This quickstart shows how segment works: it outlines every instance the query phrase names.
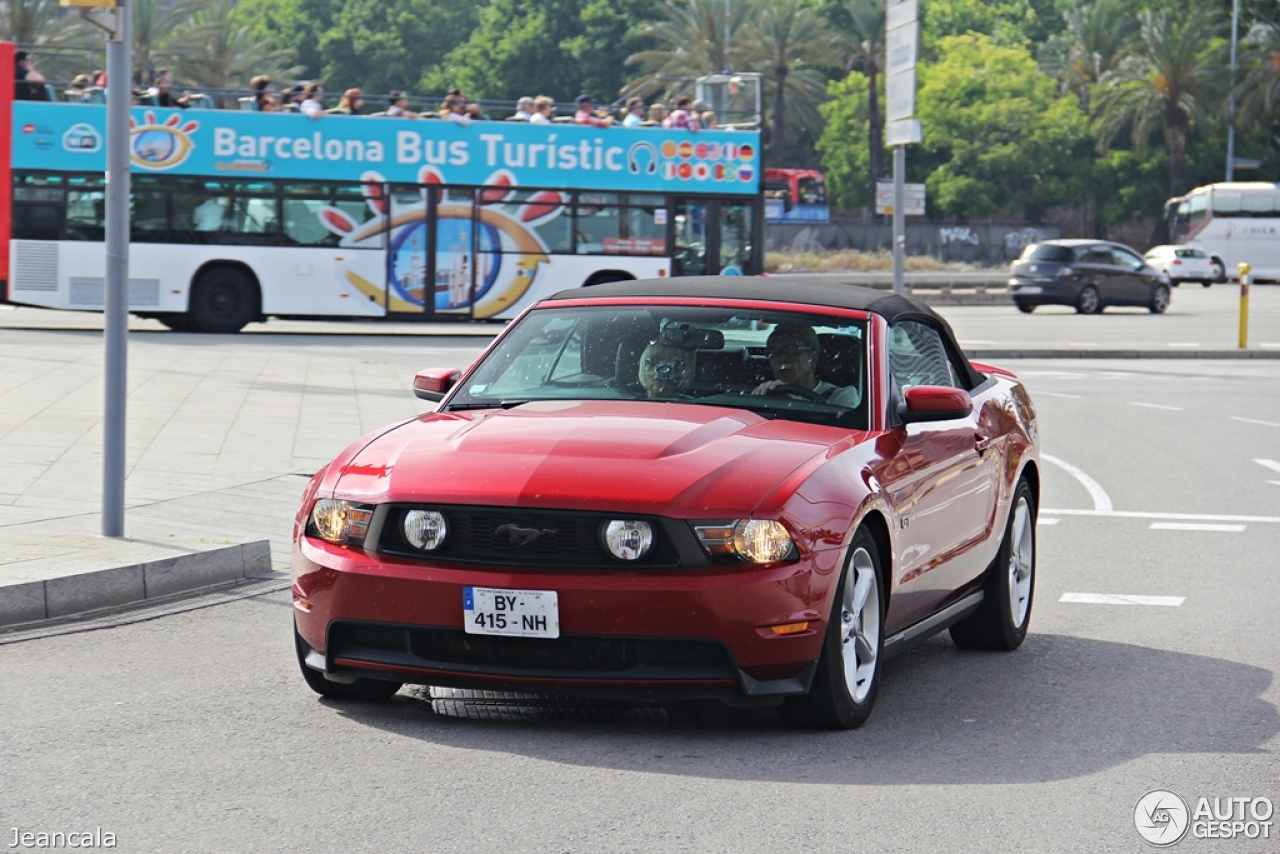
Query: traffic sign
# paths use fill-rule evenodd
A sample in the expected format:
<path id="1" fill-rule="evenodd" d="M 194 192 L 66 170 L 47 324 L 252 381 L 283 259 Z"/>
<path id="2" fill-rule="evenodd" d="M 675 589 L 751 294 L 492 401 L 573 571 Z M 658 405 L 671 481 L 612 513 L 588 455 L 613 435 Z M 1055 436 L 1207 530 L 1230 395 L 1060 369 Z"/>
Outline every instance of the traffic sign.
<path id="1" fill-rule="evenodd" d="M 914 68 L 917 60 L 918 46 L 918 23 L 913 21 L 905 25 L 886 32 L 886 74 L 891 76 Z"/>
<path id="2" fill-rule="evenodd" d="M 916 73 L 914 68 L 906 71 L 888 76 L 886 80 L 886 121 L 893 122 L 913 116 L 915 111 L 916 79 Z"/>
<path id="3" fill-rule="evenodd" d="M 898 146 L 922 143 L 923 139 L 922 123 L 914 118 L 887 122 L 885 128 L 885 145 L 892 146 Z"/>
<path id="4" fill-rule="evenodd" d="M 925 216 L 926 185 L 907 183 L 904 189 L 904 214 L 910 216 Z M 894 210 L 893 200 L 894 196 L 893 182 L 889 180 L 879 180 L 876 187 L 876 202 L 875 213 L 880 214 L 892 214 Z"/>
<path id="5" fill-rule="evenodd" d="M 886 30 L 892 30 L 918 20 L 918 0 L 899 0 L 899 2 L 891 3 L 886 9 Z"/>

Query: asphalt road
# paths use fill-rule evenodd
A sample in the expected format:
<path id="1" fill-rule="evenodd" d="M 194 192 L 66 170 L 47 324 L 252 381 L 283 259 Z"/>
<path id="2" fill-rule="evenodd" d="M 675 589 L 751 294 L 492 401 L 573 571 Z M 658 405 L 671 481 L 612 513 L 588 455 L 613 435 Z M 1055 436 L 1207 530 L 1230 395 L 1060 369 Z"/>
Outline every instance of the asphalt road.
<path id="1" fill-rule="evenodd" d="M 1133 825 L 1134 806 L 1147 791 L 1165 787 L 1185 797 L 1280 797 L 1280 639 L 1275 556 L 1280 546 L 1280 365 L 1275 362 L 1044 361 L 1007 363 L 1022 374 L 1040 409 L 1046 465 L 1036 599 L 1030 635 L 1022 649 L 1012 654 L 963 654 L 942 637 L 889 664 L 875 713 L 866 728 L 846 734 L 786 730 L 769 711 L 715 713 L 700 724 L 676 724 L 654 709 L 459 697 L 410 688 L 384 704 L 341 704 L 316 699 L 295 670 L 287 594 L 263 596 L 108 629 L 0 646 L 0 846 L 10 846 L 16 832 L 95 831 L 115 834 L 116 850 L 136 852 L 433 852 L 1122 851 L 1146 850 Z M 371 342 L 256 336 L 252 339 L 165 339 L 180 347 L 311 353 L 320 365 L 358 358 L 397 373 L 474 352 L 474 345 Z M 1275 832 L 1270 841 L 1186 839 L 1179 851 L 1276 851 Z M 1101 597 L 1156 597 L 1161 604 L 1073 601 Z"/>

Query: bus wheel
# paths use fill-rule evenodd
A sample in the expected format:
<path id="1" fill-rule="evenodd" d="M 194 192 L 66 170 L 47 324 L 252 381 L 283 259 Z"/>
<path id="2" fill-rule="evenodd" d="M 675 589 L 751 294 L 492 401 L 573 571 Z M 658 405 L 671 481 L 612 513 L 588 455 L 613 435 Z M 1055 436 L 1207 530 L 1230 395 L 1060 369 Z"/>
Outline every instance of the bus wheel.
<path id="1" fill-rule="evenodd" d="M 260 298 L 256 284 L 245 272 L 229 267 L 214 267 L 202 273 L 196 281 L 192 289 L 188 313 L 190 328 L 195 331 L 226 334 L 238 332 L 247 324 L 258 318 Z"/>

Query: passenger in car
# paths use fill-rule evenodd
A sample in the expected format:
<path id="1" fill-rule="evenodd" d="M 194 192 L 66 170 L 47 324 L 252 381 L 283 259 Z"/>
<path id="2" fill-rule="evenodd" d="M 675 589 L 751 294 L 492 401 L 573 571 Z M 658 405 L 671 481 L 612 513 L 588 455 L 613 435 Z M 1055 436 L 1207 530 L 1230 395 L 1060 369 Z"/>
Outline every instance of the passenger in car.
<path id="1" fill-rule="evenodd" d="M 756 395 L 785 394 L 784 386 L 794 386 L 811 391 L 837 406 L 856 407 L 862 398 L 857 388 L 838 386 L 818 379 L 815 372 L 821 357 L 820 341 L 812 327 L 800 323 L 784 322 L 776 325 L 767 340 L 768 360 L 775 379 L 760 384 L 751 392 Z"/>
<path id="2" fill-rule="evenodd" d="M 642 353 L 639 368 L 639 381 L 650 399 L 670 398 L 679 397 L 689 385 L 695 373 L 696 356 L 693 351 L 661 344 L 655 341 L 650 343 Z"/>

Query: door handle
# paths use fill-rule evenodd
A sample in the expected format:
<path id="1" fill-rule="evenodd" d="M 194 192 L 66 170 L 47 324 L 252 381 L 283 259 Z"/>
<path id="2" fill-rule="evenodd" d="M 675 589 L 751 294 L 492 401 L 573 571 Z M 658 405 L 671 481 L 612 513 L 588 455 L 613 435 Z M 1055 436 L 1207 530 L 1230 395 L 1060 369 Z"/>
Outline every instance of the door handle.
<path id="1" fill-rule="evenodd" d="M 990 448 L 992 441 L 991 437 L 978 433 L 980 434 L 975 434 L 975 449 L 980 455 L 986 453 Z"/>

